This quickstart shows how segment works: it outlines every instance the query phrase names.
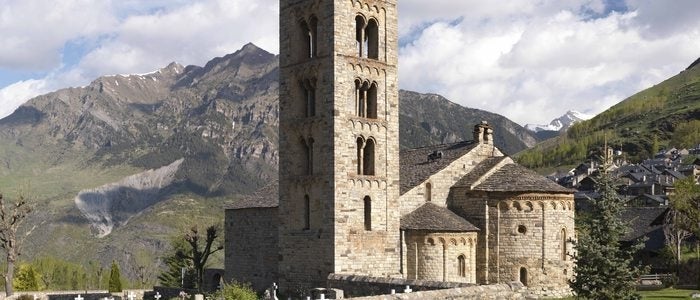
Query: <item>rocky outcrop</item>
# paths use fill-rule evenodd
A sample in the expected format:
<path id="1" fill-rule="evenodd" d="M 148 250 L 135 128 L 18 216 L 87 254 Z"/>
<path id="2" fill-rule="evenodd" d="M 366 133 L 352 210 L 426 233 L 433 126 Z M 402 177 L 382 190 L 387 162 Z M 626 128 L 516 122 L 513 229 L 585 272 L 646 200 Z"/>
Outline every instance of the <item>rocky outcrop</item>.
<path id="1" fill-rule="evenodd" d="M 99 237 L 103 237 L 111 233 L 114 228 L 125 224 L 135 215 L 164 199 L 175 179 L 175 175 L 184 159 L 179 159 L 171 164 L 154 170 L 150 170 L 137 174 L 129 176 L 118 182 L 109 184 L 96 188 L 81 191 L 74 200 L 76 205 L 85 218 L 89 220 L 94 233 Z"/>

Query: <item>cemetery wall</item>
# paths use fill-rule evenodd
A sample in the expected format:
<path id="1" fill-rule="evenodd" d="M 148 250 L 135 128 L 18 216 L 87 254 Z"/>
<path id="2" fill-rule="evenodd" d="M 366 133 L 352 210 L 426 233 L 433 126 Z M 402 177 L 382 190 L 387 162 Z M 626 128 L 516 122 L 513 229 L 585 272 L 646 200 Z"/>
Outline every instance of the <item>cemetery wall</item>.
<path id="1" fill-rule="evenodd" d="M 344 296 L 348 298 L 367 300 L 394 299 L 506 299 L 524 299 L 529 292 L 520 282 L 511 282 L 507 284 L 477 285 L 466 283 L 443 282 L 394 278 L 375 277 L 335 274 L 331 274 L 328 278 L 328 287 L 343 290 Z M 411 288 L 411 293 L 403 293 L 407 285 Z M 389 294 L 392 289 L 396 291 L 396 295 Z"/>
<path id="2" fill-rule="evenodd" d="M 387 294 L 393 289 L 398 293 L 403 292 L 407 285 L 414 291 L 423 291 L 475 286 L 475 284 L 467 283 L 421 280 L 400 278 L 378 277 L 363 276 L 359 275 L 337 274 L 330 274 L 328 277 L 328 288 L 331 288 L 343 290 L 345 297 L 356 297 L 376 295 Z"/>
<path id="3" fill-rule="evenodd" d="M 31 297 L 36 297 L 35 300 L 64 299 L 72 300 L 79 295 L 85 300 L 89 300 L 98 299 L 110 294 L 107 290 L 71 290 L 69 291 L 25 291 L 15 292 L 13 296 L 6 297 L 3 292 L 0 296 L 0 300 L 14 300 L 24 295 L 27 295 Z M 145 293 L 149 292 L 151 290 L 124 290 L 121 292 L 111 294 L 116 299 L 126 299 L 129 292 L 133 293 L 136 299 L 143 299 Z M 164 300 L 168 298 L 163 298 Z"/>

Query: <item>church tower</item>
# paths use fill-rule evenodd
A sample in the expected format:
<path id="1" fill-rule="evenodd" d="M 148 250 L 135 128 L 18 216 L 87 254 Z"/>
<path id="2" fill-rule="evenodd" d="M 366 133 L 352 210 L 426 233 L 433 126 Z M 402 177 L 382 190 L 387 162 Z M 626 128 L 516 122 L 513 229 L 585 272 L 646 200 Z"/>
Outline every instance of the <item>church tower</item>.
<path id="1" fill-rule="evenodd" d="M 400 276 L 399 203 L 399 113 L 397 67 L 398 57 L 397 0 L 280 0 L 280 89 L 279 242 L 279 271 L 281 288 L 295 290 L 325 285 L 326 278 L 330 273 L 378 276 Z"/>

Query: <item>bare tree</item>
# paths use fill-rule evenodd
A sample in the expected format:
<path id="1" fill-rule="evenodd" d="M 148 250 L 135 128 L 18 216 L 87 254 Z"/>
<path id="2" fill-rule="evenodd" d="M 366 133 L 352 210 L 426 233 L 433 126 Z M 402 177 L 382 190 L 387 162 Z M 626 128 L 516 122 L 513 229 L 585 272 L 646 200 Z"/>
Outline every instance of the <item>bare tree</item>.
<path id="1" fill-rule="evenodd" d="M 4 277 L 5 281 L 5 288 L 6 296 L 11 296 L 13 292 L 14 265 L 21 252 L 21 247 L 24 237 L 17 237 L 17 232 L 22 222 L 32 210 L 32 209 L 22 194 L 19 195 L 16 201 L 12 202 L 8 201 L 0 194 L 0 247 L 5 251 L 7 263 Z"/>
<path id="2" fill-rule="evenodd" d="M 685 229 L 687 227 L 685 222 L 688 222 L 687 218 L 674 209 L 668 209 L 668 210 L 664 219 L 664 224 L 663 229 L 666 243 L 670 248 L 675 260 L 676 268 L 676 273 L 678 273 L 682 254 L 681 247 L 684 240 L 692 236 L 691 232 Z"/>
<path id="3" fill-rule="evenodd" d="M 206 228 L 206 235 L 203 241 L 198 228 L 195 224 L 185 235 L 184 239 L 191 247 L 190 251 L 178 251 L 177 256 L 191 261 L 196 273 L 197 286 L 200 291 L 202 290 L 204 268 L 211 254 L 223 249 L 223 245 L 219 244 L 218 246 L 212 246 L 213 244 L 219 236 L 220 229 L 218 225 L 212 225 Z M 203 248 L 202 248 L 201 242 L 204 242 Z"/>

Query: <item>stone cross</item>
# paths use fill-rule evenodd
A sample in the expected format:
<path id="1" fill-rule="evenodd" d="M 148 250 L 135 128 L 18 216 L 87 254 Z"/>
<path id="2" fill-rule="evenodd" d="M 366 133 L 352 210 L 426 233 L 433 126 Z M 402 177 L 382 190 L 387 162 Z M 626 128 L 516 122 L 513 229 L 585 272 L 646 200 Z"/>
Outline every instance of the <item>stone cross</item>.
<path id="1" fill-rule="evenodd" d="M 79 294 L 78 296 L 73 299 L 75 300 L 84 300 L 84 298 Z"/>
<path id="2" fill-rule="evenodd" d="M 273 281 L 272 288 L 272 299 L 275 300 L 279 300 L 277 296 L 277 292 L 278 288 L 277 284 L 274 282 Z"/>
<path id="3" fill-rule="evenodd" d="M 406 285 L 406 288 L 404 289 L 404 293 L 411 293 L 412 291 L 412 290 L 409 285 Z"/>
<path id="4" fill-rule="evenodd" d="M 129 292 L 127 298 L 130 300 L 135 300 L 136 296 L 133 292 Z M 77 298 L 76 300 L 78 300 Z"/>
<path id="5" fill-rule="evenodd" d="M 158 291 L 154 297 L 156 300 L 158 300 L 162 297 Z"/>

